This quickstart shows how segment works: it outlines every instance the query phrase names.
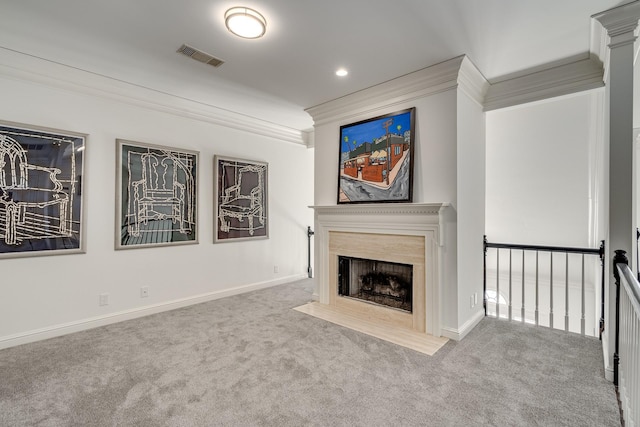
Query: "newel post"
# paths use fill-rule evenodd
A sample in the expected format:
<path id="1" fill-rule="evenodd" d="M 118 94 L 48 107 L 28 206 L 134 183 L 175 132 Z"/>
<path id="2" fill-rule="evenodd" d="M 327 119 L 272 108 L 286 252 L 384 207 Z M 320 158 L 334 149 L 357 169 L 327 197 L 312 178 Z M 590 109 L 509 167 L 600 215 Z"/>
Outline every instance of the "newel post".
<path id="1" fill-rule="evenodd" d="M 313 270 L 311 264 L 311 237 L 315 234 L 313 230 L 312 231 L 311 226 L 308 226 L 307 232 L 308 242 L 308 270 L 307 268 L 308 274 L 308 278 L 313 278 Z"/>
<path id="2" fill-rule="evenodd" d="M 628 260 L 626 256 L 626 251 L 622 250 L 615 250 L 615 255 L 613 259 L 613 272 L 615 280 L 616 290 L 615 313 L 616 318 L 615 337 L 615 347 L 613 359 L 614 377 L 613 379 L 614 385 L 618 386 L 619 350 L 619 338 L 620 304 L 620 275 L 617 268 L 617 264 L 624 264 L 628 265 Z"/>

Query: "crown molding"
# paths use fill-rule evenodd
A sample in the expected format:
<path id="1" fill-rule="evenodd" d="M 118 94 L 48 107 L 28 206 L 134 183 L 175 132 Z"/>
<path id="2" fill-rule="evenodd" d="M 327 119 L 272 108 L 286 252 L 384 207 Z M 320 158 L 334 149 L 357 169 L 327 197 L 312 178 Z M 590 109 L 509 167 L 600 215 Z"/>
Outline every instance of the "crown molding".
<path id="1" fill-rule="evenodd" d="M 489 86 L 488 82 L 469 58 L 465 54 L 457 57 L 362 90 L 305 110 L 312 116 L 315 126 L 336 121 L 351 119 L 363 114 L 372 115 L 390 107 L 399 105 L 455 88 L 459 88 L 478 104 L 482 105 Z"/>
<path id="2" fill-rule="evenodd" d="M 590 51 L 592 56 L 596 56 L 604 65 L 604 71 L 603 80 L 606 82 L 608 78 L 609 68 L 610 47 L 613 48 L 632 43 L 635 39 L 636 28 L 640 17 L 640 2 L 636 1 L 591 16 L 591 40 Z"/>
<path id="3" fill-rule="evenodd" d="M 305 144 L 308 148 L 312 148 L 315 147 L 315 134 L 313 128 L 310 128 L 312 129 L 302 131 L 304 142 L 305 140 Z"/>
<path id="4" fill-rule="evenodd" d="M 602 63 L 596 56 L 586 54 L 541 66 L 490 83 L 468 57 L 464 55 L 443 62 L 317 106 L 305 109 L 313 118 L 315 126 L 335 122 L 353 120 L 363 115 L 374 115 L 390 108 L 451 89 L 459 89 L 487 111 L 503 108 L 603 87 L 604 83 L 603 77 L 604 72 Z"/>
<path id="5" fill-rule="evenodd" d="M 479 105 L 483 107 L 487 93 L 489 89 L 490 85 L 486 78 L 469 58 L 468 56 L 465 56 L 460 66 L 458 76 L 458 87 Z"/>
<path id="6" fill-rule="evenodd" d="M 609 48 L 614 48 L 625 45 L 634 43 L 637 36 L 634 34 L 640 19 L 640 1 L 635 1 L 619 6 L 597 14 L 593 15 L 592 18 L 598 21 L 606 31 L 609 37 Z"/>
<path id="7" fill-rule="evenodd" d="M 606 82 L 608 75 L 608 68 L 610 51 L 608 48 L 608 34 L 600 22 L 592 17 L 591 20 L 591 31 L 590 52 L 591 58 L 596 58 L 603 63 L 604 70 L 603 81 Z"/>
<path id="8" fill-rule="evenodd" d="M 47 60 L 0 47 L 0 78 L 4 78 L 26 82 L 107 99 L 156 111 L 196 120 L 275 139 L 280 141 L 305 145 L 308 138 L 302 131 L 222 108 L 213 105 L 130 83 Z"/>
<path id="9" fill-rule="evenodd" d="M 484 109 L 488 111 L 541 100 L 588 90 L 604 87 L 604 71 L 602 63 L 596 58 L 590 56 L 586 58 L 559 65 L 548 64 L 548 68 L 537 71 L 517 77 L 506 79 L 492 83 L 485 98 Z"/>
<path id="10" fill-rule="evenodd" d="M 322 104 L 305 109 L 313 117 L 315 127 L 331 122 L 350 119 L 363 114 L 372 115 L 385 109 L 455 88 L 458 86 L 458 76 L 461 64 L 465 58 L 464 55 L 405 75 Z"/>

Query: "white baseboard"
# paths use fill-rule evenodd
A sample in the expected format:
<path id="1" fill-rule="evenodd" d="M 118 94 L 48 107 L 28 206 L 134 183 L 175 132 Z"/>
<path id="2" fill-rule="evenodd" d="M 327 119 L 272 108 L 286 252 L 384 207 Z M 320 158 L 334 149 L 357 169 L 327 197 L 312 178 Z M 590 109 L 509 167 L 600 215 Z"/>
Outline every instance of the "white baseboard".
<path id="1" fill-rule="evenodd" d="M 306 273 L 284 277 L 273 280 L 255 283 L 207 293 L 152 305 L 131 309 L 90 318 L 67 323 L 55 325 L 8 336 L 0 337 L 0 349 L 3 349 L 90 329 L 111 324 L 155 314 L 226 297 L 249 292 L 303 279 L 307 277 Z"/>
<path id="2" fill-rule="evenodd" d="M 609 346 L 608 342 L 609 336 L 607 331 L 603 333 L 601 342 L 602 344 L 603 359 L 604 365 L 604 375 L 606 380 L 613 382 L 614 378 L 614 367 L 612 362 L 609 357 L 608 350 Z"/>
<path id="3" fill-rule="evenodd" d="M 483 309 L 475 314 L 466 322 L 458 329 L 443 327 L 441 329 L 441 335 L 447 338 L 458 341 L 462 340 L 466 335 L 485 317 Z"/>
<path id="4" fill-rule="evenodd" d="M 614 371 L 612 367 L 606 366 L 605 369 L 605 379 L 610 382 L 613 382 L 614 378 Z"/>

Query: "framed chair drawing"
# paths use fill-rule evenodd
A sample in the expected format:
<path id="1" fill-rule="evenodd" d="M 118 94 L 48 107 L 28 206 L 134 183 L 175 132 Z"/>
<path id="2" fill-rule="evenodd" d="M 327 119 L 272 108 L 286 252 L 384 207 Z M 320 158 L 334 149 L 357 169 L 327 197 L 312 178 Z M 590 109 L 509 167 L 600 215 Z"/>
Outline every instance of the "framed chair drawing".
<path id="1" fill-rule="evenodd" d="M 214 241 L 219 242 L 243 239 L 268 238 L 268 198 L 267 189 L 268 163 L 219 156 L 215 156 L 214 160 L 215 180 L 216 221 Z"/>
<path id="2" fill-rule="evenodd" d="M 83 174 L 83 161 L 86 136 L 81 134 L 0 122 L 0 257 L 43 255 L 84 252 L 83 235 L 81 181 Z"/>
<path id="3" fill-rule="evenodd" d="M 116 249 L 164 245 L 197 243 L 197 172 L 198 152 L 183 150 L 122 140 L 117 140 L 118 173 L 117 194 L 118 201 L 116 241 Z"/>

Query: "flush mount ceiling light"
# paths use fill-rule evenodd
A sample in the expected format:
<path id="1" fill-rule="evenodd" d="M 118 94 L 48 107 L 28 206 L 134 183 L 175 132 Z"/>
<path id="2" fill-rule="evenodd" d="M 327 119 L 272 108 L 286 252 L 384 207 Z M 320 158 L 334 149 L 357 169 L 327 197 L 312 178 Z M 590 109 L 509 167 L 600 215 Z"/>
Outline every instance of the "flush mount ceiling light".
<path id="1" fill-rule="evenodd" d="M 225 11 L 225 24 L 228 30 L 239 37 L 253 39 L 262 37 L 266 31 L 266 20 L 260 13 L 252 9 L 244 7 L 234 7 Z"/>
<path id="2" fill-rule="evenodd" d="M 340 77 L 344 77 L 348 75 L 348 71 L 342 67 L 335 72 L 336 75 Z"/>

